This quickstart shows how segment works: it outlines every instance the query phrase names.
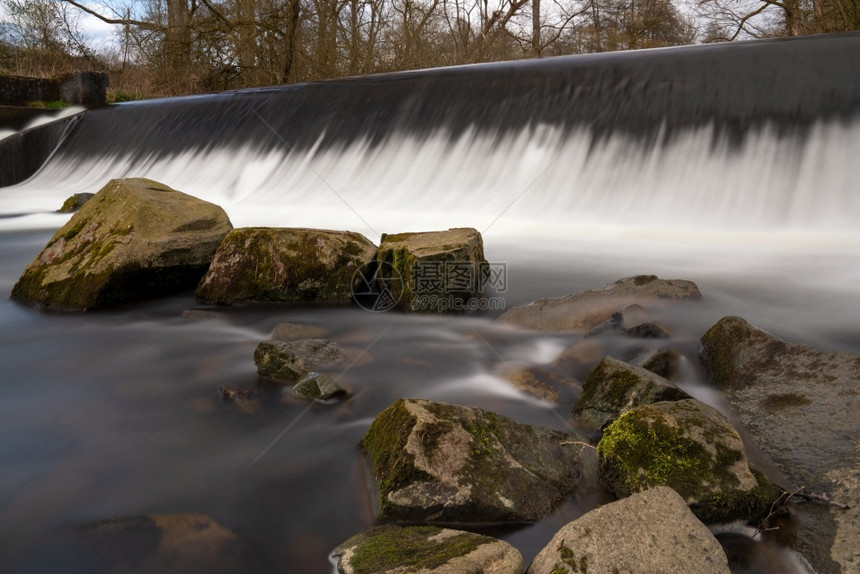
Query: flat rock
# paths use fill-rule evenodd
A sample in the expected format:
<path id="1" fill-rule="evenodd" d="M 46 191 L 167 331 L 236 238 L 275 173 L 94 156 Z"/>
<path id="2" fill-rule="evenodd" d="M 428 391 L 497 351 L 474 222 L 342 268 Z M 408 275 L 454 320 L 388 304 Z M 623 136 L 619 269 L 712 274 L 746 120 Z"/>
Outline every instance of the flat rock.
<path id="1" fill-rule="evenodd" d="M 556 298 L 541 299 L 525 306 L 511 308 L 496 319 L 503 323 L 528 329 L 543 331 L 567 331 L 586 332 L 608 322 L 613 315 L 632 305 L 636 304 L 645 310 L 665 304 L 670 301 L 697 301 L 703 297 L 694 282 L 682 280 L 663 280 L 653 275 L 641 275 L 623 279 L 607 285 L 601 290 L 592 290 Z"/>
<path id="2" fill-rule="evenodd" d="M 480 232 L 471 228 L 456 228 L 443 231 L 383 234 L 375 257 L 377 264 L 377 281 L 383 282 L 398 301 L 397 308 L 408 311 L 427 312 L 451 312 L 466 311 L 469 300 L 479 296 L 485 277 L 487 263 L 484 257 L 483 242 Z"/>
<path id="3" fill-rule="evenodd" d="M 856 571 L 860 566 L 860 504 L 860 430 L 860 354 L 820 351 L 807 346 L 784 341 L 738 317 L 726 317 L 717 322 L 702 338 L 701 356 L 711 379 L 723 393 L 760 448 L 778 464 L 791 485 L 785 486 L 790 489 L 801 486 L 852 506 L 849 510 L 812 505 L 792 505 L 792 513 L 798 515 L 796 545 L 819 573 Z"/>
<path id="4" fill-rule="evenodd" d="M 564 574 L 624 572 L 633 574 L 674 573 L 693 573 L 726 574 L 730 572 L 725 552 L 706 526 L 695 517 L 681 497 L 669 487 L 656 487 L 595 509 L 563 527 L 537 556 L 529 568 L 526 574 Z"/>
<path id="5" fill-rule="evenodd" d="M 286 384 L 296 384 L 309 373 L 314 372 L 326 367 L 330 368 L 339 365 L 344 361 L 345 355 L 340 345 L 334 342 L 324 339 L 303 339 L 294 341 L 265 341 L 259 344 L 255 350 L 254 359 L 259 375 Z"/>
<path id="6" fill-rule="evenodd" d="M 468 532 L 431 526 L 400 527 L 393 524 L 374 528 L 351 538 L 339 546 L 333 553 L 339 574 L 393 574 L 410 573 L 433 574 L 480 574 L 523 574 L 524 564 L 521 554 L 508 543 L 492 538 Z"/>
<path id="7" fill-rule="evenodd" d="M 376 249 L 375 245 L 362 235 L 354 232 L 296 228 L 240 228 L 234 230 L 224 238 L 207 273 L 200 282 L 196 295 L 203 302 L 222 305 L 228 305 L 244 301 L 349 303 L 352 299 L 352 287 L 358 270 L 373 259 Z"/>
<path id="8" fill-rule="evenodd" d="M 584 426 L 597 430 L 614 420 L 624 412 L 638 406 L 663 401 L 672 401 L 692 398 L 688 394 L 660 376 L 644 368 L 620 361 L 608 355 L 592 371 L 583 385 L 581 394 L 573 410 L 573 417 Z"/>
<path id="9" fill-rule="evenodd" d="M 12 290 L 12 299 L 50 309 L 74 311 L 100 308 L 154 297 L 193 288 L 206 271 L 219 244 L 232 227 L 225 212 L 218 206 L 195 198 L 148 179 L 134 178 L 112 180 L 81 208 L 50 240 L 45 248 L 26 269 Z"/>
<path id="10" fill-rule="evenodd" d="M 459 524 L 489 524 L 511 522 L 530 522 L 547 515 L 582 484 L 595 482 L 595 450 L 583 436 L 518 423 L 486 410 L 416 399 L 399 399 L 377 416 L 361 442 L 361 448 L 368 457 L 377 492 L 378 519 L 385 521 L 406 523 Z"/>
<path id="11" fill-rule="evenodd" d="M 657 486 L 668 486 L 678 492 L 699 518 L 708 524 L 757 519 L 765 516 L 780 493 L 764 476 L 750 469 L 742 439 L 725 417 L 715 409 L 696 400 L 688 399 L 640 406 L 626 412 L 604 429 L 598 448 L 600 477 L 619 498 Z"/>

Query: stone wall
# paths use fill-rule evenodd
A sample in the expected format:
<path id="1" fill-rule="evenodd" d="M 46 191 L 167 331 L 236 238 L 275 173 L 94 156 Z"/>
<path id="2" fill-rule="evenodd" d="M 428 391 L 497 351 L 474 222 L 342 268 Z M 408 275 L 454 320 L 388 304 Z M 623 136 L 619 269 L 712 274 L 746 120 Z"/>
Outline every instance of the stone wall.
<path id="1" fill-rule="evenodd" d="M 15 106 L 24 106 L 33 101 L 61 101 L 68 104 L 81 105 L 92 107 L 106 104 L 106 91 L 109 81 L 107 72 L 97 72 L 75 71 L 52 79 L 34 78 L 18 76 L 0 76 L 0 105 Z"/>

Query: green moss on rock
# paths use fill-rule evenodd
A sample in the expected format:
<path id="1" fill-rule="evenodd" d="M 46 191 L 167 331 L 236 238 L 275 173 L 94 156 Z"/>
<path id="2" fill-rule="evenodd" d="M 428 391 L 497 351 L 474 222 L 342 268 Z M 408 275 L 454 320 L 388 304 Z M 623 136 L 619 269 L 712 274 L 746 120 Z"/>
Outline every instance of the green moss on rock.
<path id="1" fill-rule="evenodd" d="M 747 463 L 741 439 L 721 414 L 697 401 L 685 400 L 638 407 L 624 414 L 606 428 L 598 447 L 601 477 L 617 495 L 623 497 L 657 486 L 669 486 L 685 499 L 699 518 L 708 523 L 755 518 L 765 511 L 776 497 L 770 484 L 753 475 Z"/>

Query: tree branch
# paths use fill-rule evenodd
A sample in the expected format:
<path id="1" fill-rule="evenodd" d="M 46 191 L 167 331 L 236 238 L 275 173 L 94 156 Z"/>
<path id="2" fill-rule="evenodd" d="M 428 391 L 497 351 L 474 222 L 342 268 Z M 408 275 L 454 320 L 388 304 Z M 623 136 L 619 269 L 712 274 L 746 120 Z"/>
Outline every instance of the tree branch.
<path id="1" fill-rule="evenodd" d="M 127 25 L 136 26 L 140 28 L 157 31 L 163 29 L 162 27 L 149 22 L 127 19 L 112 19 L 96 12 L 74 0 L 61 0 L 91 15 L 108 24 L 121 25 Z"/>

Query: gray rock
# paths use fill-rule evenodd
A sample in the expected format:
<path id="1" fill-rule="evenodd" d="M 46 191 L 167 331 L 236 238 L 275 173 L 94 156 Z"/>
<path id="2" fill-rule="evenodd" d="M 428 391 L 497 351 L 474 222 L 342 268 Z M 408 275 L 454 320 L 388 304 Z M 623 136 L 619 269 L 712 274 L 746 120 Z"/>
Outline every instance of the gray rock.
<path id="1" fill-rule="evenodd" d="M 728 560 L 721 546 L 705 525 L 694 516 L 682 498 L 669 487 L 656 487 L 595 509 L 563 527 L 537 556 L 529 568 L 526 574 L 564 574 L 625 572 L 634 574 L 673 573 L 729 573 Z"/>
<path id="2" fill-rule="evenodd" d="M 311 372 L 304 375 L 292 389 L 292 393 L 304 399 L 325 401 L 335 398 L 341 398 L 348 395 L 348 391 L 337 383 L 333 378 L 325 374 Z"/>
<path id="3" fill-rule="evenodd" d="M 518 423 L 494 413 L 474 408 L 415 399 L 401 399 L 392 404 L 375 419 L 361 442 L 361 448 L 368 457 L 378 493 L 378 518 L 383 521 L 442 524 L 473 523 L 530 522 L 548 514 L 583 483 L 593 484 L 595 477 L 595 449 L 581 436 Z"/>
<path id="4" fill-rule="evenodd" d="M 137 178 L 112 180 L 78 211 L 51 239 L 45 248 L 29 266 L 13 288 L 12 297 L 24 303 L 59 310 L 83 310 L 99 308 L 158 296 L 194 287 L 205 272 L 218 245 L 232 227 L 223 209 L 150 180 Z"/>
<path id="5" fill-rule="evenodd" d="M 523 574 L 524 564 L 521 554 L 508 543 L 489 537 L 467 532 L 430 526 L 399 527 L 394 525 L 385 525 L 356 535 L 340 545 L 332 554 L 337 560 L 337 571 L 342 574 L 399 574 L 415 572 L 427 574 Z"/>
<path id="6" fill-rule="evenodd" d="M 597 430 L 614 420 L 624 412 L 638 406 L 663 401 L 673 401 L 693 398 L 688 394 L 660 376 L 646 369 L 620 361 L 608 355 L 594 369 L 583 384 L 582 391 L 573 410 L 573 416 L 583 425 Z"/>
<path id="7" fill-rule="evenodd" d="M 77 193 L 66 199 L 66 200 L 58 211 L 60 213 L 72 213 L 77 211 L 89 200 L 96 194 L 90 193 Z"/>
<path id="8" fill-rule="evenodd" d="M 749 467 L 744 446 L 739 435 L 722 414 L 701 402 L 690 399 L 639 406 L 625 413 L 605 428 L 598 449 L 600 475 L 605 484 L 620 498 L 657 486 L 669 486 L 679 493 L 699 518 L 708 524 L 757 519 L 766 515 L 780 491 L 762 475 Z"/>
<path id="9" fill-rule="evenodd" d="M 860 402 L 860 354 L 819 351 L 807 346 L 787 342 L 751 325 L 740 317 L 725 317 L 718 322 L 703 336 L 701 355 L 710 377 L 721 390 L 760 448 L 776 462 L 792 485 L 785 485 L 790 489 L 800 485 L 851 506 L 849 510 L 811 505 L 792 505 L 792 513 L 798 514 L 796 546 L 820 573 L 855 571 L 860 565 L 860 505 L 855 504 L 860 498 Z"/>
<path id="10" fill-rule="evenodd" d="M 94 571 L 112 572 L 182 574 L 189 572 L 209 572 L 216 574 L 244 571 L 240 545 L 234 533 L 207 516 L 196 514 L 180 514 L 176 515 L 153 515 L 107 520 L 79 528 L 79 532 L 100 568 Z"/>
<path id="11" fill-rule="evenodd" d="M 479 296 L 487 264 L 485 259 L 481 234 L 473 228 L 457 228 L 444 231 L 383 234 L 376 256 L 378 267 L 377 280 L 385 282 L 399 301 L 397 306 L 400 310 L 423 312 L 453 312 L 467 310 L 459 307 L 467 305 L 469 300 Z"/>
<path id="12" fill-rule="evenodd" d="M 703 298 L 694 282 L 680 280 L 662 280 L 652 275 L 642 275 L 622 279 L 599 290 L 592 290 L 557 298 L 538 300 L 526 306 L 511 308 L 496 319 L 503 323 L 525 328 L 543 331 L 571 331 L 586 332 L 610 320 L 614 314 L 619 312 L 631 305 L 636 304 L 646 309 L 660 306 L 672 301 L 696 301 Z"/>
<path id="13" fill-rule="evenodd" d="M 217 252 L 208 271 L 198 286 L 197 297 L 204 302 L 222 305 L 228 305 L 243 301 L 270 301 L 283 302 L 306 301 L 344 303 L 352 301 L 352 286 L 357 272 L 361 266 L 372 260 L 376 249 L 375 245 L 362 235 L 354 232 L 295 228 L 239 228 L 227 235 Z"/>
<path id="14" fill-rule="evenodd" d="M 345 355 L 340 345 L 325 339 L 304 339 L 295 341 L 265 341 L 259 344 L 255 350 L 254 359 L 259 375 L 282 383 L 293 384 L 297 383 L 308 374 L 324 367 L 335 367 L 343 362 Z"/>

